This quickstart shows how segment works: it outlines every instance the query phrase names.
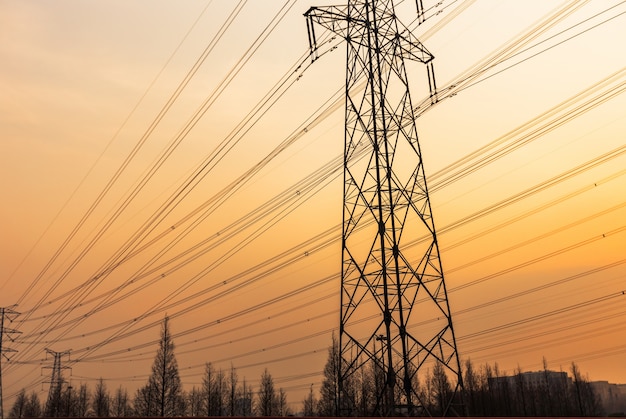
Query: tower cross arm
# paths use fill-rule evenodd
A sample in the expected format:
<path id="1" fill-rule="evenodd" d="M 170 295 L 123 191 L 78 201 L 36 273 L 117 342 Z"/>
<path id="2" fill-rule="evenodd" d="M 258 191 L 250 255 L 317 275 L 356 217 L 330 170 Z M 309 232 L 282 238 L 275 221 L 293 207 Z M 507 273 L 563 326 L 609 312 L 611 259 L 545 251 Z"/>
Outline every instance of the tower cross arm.
<path id="1" fill-rule="evenodd" d="M 8 357 L 7 354 L 8 353 L 10 352 L 13 353 L 17 352 L 17 350 L 11 348 L 3 347 L 2 350 L 1 356 L 8 361 L 10 361 L 9 355 Z"/>
<path id="2" fill-rule="evenodd" d="M 404 27 L 399 21 L 398 23 L 399 29 L 402 29 L 397 33 L 399 52 L 403 58 L 420 62 L 425 64 L 431 62 L 434 58 L 434 57 L 408 28 Z"/>
<path id="3" fill-rule="evenodd" d="M 304 15 L 307 20 L 307 26 L 310 49 L 312 60 L 315 61 L 318 57 L 318 41 L 315 32 L 315 25 L 317 24 L 328 30 L 329 30 L 345 39 L 347 38 L 348 30 L 348 6 L 329 6 L 327 7 L 311 7 Z"/>
<path id="4" fill-rule="evenodd" d="M 18 330 L 5 327 L 3 327 L 2 330 L 5 334 L 21 334 L 22 332 Z"/>
<path id="5" fill-rule="evenodd" d="M 345 5 L 340 6 L 312 7 L 303 15 L 312 23 L 316 23 L 340 35 L 346 34 L 347 29 L 347 23 L 350 18 L 348 14 L 348 6 Z"/>
<path id="6" fill-rule="evenodd" d="M 349 13 L 349 5 L 342 6 L 311 7 L 304 15 L 307 20 L 307 25 L 311 54 L 315 61 L 318 57 L 318 41 L 315 31 L 315 24 L 319 25 L 346 40 L 367 47 L 372 47 L 365 39 L 351 39 L 349 32 L 350 26 L 366 28 L 372 26 L 366 14 L 362 15 L 355 13 Z M 408 28 L 398 21 L 393 14 L 383 13 L 385 20 L 393 19 L 396 25 L 389 25 L 386 29 L 378 28 L 379 34 L 384 39 L 383 43 L 389 47 L 394 48 L 396 53 L 407 59 L 425 63 L 432 61 L 434 57 Z"/>

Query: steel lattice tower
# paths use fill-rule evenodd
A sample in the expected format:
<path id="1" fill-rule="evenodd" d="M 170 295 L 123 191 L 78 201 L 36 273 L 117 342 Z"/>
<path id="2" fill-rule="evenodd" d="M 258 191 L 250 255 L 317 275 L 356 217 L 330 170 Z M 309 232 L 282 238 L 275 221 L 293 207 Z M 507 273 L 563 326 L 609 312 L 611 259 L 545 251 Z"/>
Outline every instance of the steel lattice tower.
<path id="1" fill-rule="evenodd" d="M 2 364 L 3 358 L 9 360 L 7 353 L 17 351 L 4 345 L 5 338 L 11 342 L 13 342 L 13 335 L 22 333 L 18 331 L 7 327 L 6 324 L 13 322 L 19 313 L 13 310 L 15 306 L 8 307 L 0 307 L 0 419 L 4 419 L 2 383 Z"/>
<path id="2" fill-rule="evenodd" d="M 352 415 L 357 404 L 352 383 L 362 368 L 373 368 L 376 385 L 374 415 L 451 415 L 460 396 L 461 380 L 460 366 L 435 229 L 416 129 L 414 110 L 410 97 L 405 60 L 415 60 L 426 65 L 432 101 L 436 101 L 436 89 L 432 63 L 433 57 L 411 32 L 399 22 L 395 14 L 393 0 L 350 0 L 346 6 L 312 7 L 306 14 L 311 47 L 315 60 L 317 48 L 315 24 L 342 36 L 347 44 L 344 169 L 341 312 L 339 342 L 340 360 L 338 415 Z M 437 395 L 436 412 L 419 389 L 418 378 L 424 381 L 427 370 L 450 384 Z"/>
<path id="3" fill-rule="evenodd" d="M 64 355 L 69 355 L 70 351 L 57 352 L 46 348 L 46 352 L 54 357 L 51 376 L 48 396 L 45 408 L 45 414 L 49 417 L 56 417 L 61 416 L 60 412 L 61 394 L 63 385 L 65 381 L 62 374 L 62 369 L 68 369 L 69 367 L 62 366 L 61 359 Z M 50 368 L 49 366 L 44 368 Z"/>

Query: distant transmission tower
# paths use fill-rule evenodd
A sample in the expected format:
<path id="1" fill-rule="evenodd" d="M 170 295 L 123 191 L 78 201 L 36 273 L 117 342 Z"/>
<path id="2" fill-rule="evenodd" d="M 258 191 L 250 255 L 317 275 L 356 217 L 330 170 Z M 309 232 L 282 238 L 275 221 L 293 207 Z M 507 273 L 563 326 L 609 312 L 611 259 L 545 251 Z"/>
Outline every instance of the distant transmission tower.
<path id="1" fill-rule="evenodd" d="M 62 369 L 68 369 L 69 367 L 63 367 L 61 361 L 64 355 L 69 355 L 71 351 L 56 352 L 46 348 L 46 352 L 54 357 L 52 369 L 48 398 L 46 403 L 45 414 L 46 417 L 59 417 L 61 414 L 61 401 L 62 388 L 64 381 L 62 373 Z"/>
<path id="2" fill-rule="evenodd" d="M 0 307 L 0 419 L 4 419 L 2 383 L 2 363 L 3 359 L 10 360 L 6 353 L 11 352 L 16 352 L 15 350 L 4 345 L 5 338 L 13 343 L 13 335 L 21 332 L 7 327 L 6 324 L 13 322 L 19 313 L 13 310 L 14 306 L 8 307 Z"/>
<path id="3" fill-rule="evenodd" d="M 459 401 L 462 384 L 460 366 L 435 229 L 417 134 L 413 107 L 410 96 L 405 60 L 414 60 L 426 64 L 432 103 L 436 102 L 436 88 L 431 55 L 412 33 L 396 19 L 393 0 L 349 0 L 346 6 L 313 7 L 305 13 L 313 57 L 317 57 L 317 40 L 314 28 L 318 25 L 342 37 L 347 43 L 344 169 L 341 317 L 339 342 L 341 358 L 339 381 L 339 415 L 352 415 L 356 410 L 354 382 L 362 368 L 373 368 L 376 398 L 371 412 L 376 415 L 446 415 L 464 413 L 454 408 Z M 434 378 L 431 382 L 441 384 L 435 395 L 436 402 L 428 401 L 418 386 L 423 384 L 428 370 Z M 420 23 L 424 19 L 422 11 L 417 10 Z"/>

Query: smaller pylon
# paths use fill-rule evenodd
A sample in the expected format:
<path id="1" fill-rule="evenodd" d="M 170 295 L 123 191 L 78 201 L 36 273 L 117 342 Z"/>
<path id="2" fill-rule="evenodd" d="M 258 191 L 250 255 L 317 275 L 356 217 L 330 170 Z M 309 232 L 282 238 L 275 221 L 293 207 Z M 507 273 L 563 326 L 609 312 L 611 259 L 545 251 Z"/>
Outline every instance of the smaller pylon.
<path id="1" fill-rule="evenodd" d="M 65 355 L 67 355 L 69 359 L 70 350 L 59 352 L 53 351 L 47 348 L 46 349 L 46 353 L 54 356 L 53 367 L 43 367 L 46 368 L 52 368 L 52 372 L 50 382 L 49 392 L 45 410 L 45 417 L 59 417 L 60 415 L 62 387 L 64 382 L 62 371 L 64 369 L 68 369 L 71 367 L 62 366 L 61 359 Z"/>
<path id="2" fill-rule="evenodd" d="M 16 352 L 16 350 L 5 346 L 4 342 L 5 336 L 9 341 L 14 342 L 13 334 L 19 334 L 20 332 L 14 329 L 11 329 L 5 326 L 7 322 L 12 323 L 19 314 L 19 313 L 12 309 L 17 306 L 15 305 L 8 307 L 0 307 L 0 419 L 4 419 L 2 388 L 2 364 L 3 358 L 8 361 L 10 360 L 6 353 L 12 352 Z"/>

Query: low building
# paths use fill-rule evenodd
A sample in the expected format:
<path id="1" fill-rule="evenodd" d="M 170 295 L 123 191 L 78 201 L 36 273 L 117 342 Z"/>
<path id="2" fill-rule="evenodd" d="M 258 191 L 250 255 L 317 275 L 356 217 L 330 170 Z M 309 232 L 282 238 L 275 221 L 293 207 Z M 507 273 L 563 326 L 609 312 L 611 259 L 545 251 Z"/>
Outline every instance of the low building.
<path id="1" fill-rule="evenodd" d="M 599 399 L 605 413 L 608 414 L 626 414 L 626 384 L 614 384 L 607 381 L 594 381 L 590 383 L 595 394 Z"/>

